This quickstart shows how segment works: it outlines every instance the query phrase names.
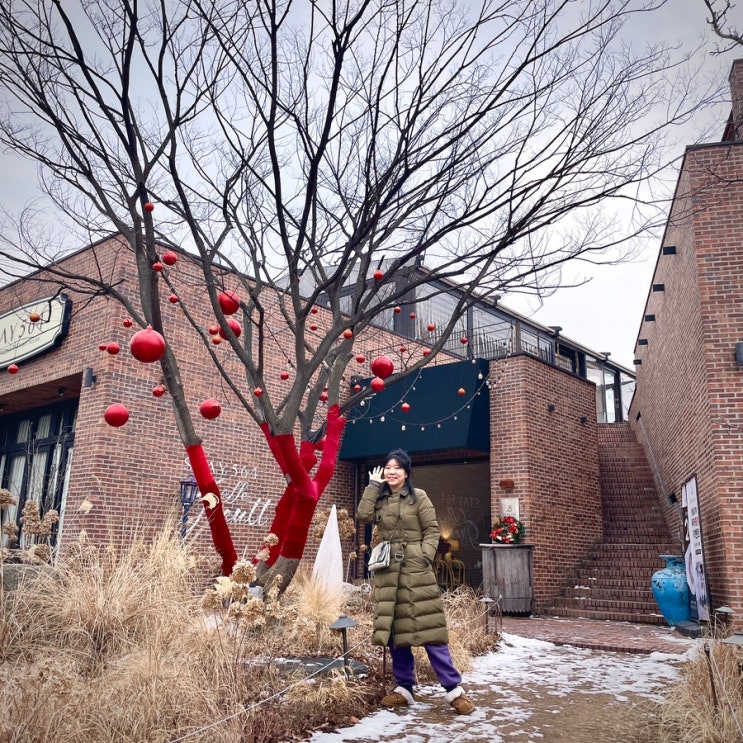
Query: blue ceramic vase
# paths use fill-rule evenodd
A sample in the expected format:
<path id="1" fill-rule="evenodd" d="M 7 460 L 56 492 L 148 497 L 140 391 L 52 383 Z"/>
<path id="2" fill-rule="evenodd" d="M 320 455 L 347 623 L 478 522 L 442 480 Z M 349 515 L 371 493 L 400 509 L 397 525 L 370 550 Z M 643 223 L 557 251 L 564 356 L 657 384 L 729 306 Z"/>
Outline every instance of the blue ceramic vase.
<path id="1" fill-rule="evenodd" d="M 690 592 L 686 577 L 684 558 L 677 555 L 659 555 L 666 565 L 654 573 L 651 579 L 652 592 L 656 602 L 664 618 L 669 626 L 673 627 L 690 620 Z"/>

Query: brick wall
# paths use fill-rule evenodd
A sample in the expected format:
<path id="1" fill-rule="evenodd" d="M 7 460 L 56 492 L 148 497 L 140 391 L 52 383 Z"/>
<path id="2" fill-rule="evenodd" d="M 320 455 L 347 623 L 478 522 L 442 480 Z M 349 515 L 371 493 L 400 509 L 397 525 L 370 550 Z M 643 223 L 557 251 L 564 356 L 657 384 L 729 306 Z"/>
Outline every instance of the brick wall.
<path id="1" fill-rule="evenodd" d="M 537 613 L 552 603 L 570 572 L 602 538 L 601 505 L 597 435 L 595 385 L 525 354 L 492 363 L 491 378 L 495 380 L 491 387 L 491 505 L 494 516 L 500 513 L 500 497 L 519 497 L 520 517 L 526 525 L 525 542 L 534 545 L 534 602 Z M 514 480 L 513 489 L 502 489 L 499 484 L 503 480 Z"/>
<path id="2" fill-rule="evenodd" d="M 640 423 L 644 427 L 663 480 L 656 484 L 660 495 L 673 492 L 679 497 L 683 482 L 696 475 L 701 511 L 707 573 L 713 608 L 728 603 L 741 618 L 743 614 L 743 544 L 740 537 L 743 526 L 743 501 L 739 476 L 743 467 L 743 369 L 735 363 L 735 344 L 743 339 L 743 142 L 692 147 L 686 153 L 652 284 L 663 284 L 663 292 L 650 292 L 645 313 L 655 315 L 655 322 L 643 322 L 639 335 L 649 343 L 636 349 L 641 362 L 630 417 L 640 442 L 648 449 Z M 734 69 L 739 88 L 743 78 L 740 60 Z M 670 524 L 676 519 L 664 503 Z M 675 254 L 663 254 L 670 247 L 675 247 Z"/>

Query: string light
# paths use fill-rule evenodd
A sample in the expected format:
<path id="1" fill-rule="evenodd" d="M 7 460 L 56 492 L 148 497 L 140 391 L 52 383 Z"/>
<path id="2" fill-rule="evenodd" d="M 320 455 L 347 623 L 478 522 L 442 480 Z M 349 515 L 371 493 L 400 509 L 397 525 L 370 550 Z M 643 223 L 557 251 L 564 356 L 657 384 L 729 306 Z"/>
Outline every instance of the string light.
<path id="1" fill-rule="evenodd" d="M 399 405 L 399 401 L 405 399 L 406 395 L 416 390 L 415 384 L 420 377 L 422 371 L 419 370 L 407 389 L 401 392 L 399 399 L 386 410 L 379 413 L 373 413 L 370 406 L 358 417 L 349 421 L 355 424 L 357 420 L 367 419 L 371 425 L 376 421 L 380 423 L 392 422 L 401 424 L 401 430 L 406 431 L 406 425 L 401 420 L 395 416 L 395 410 Z M 490 377 L 484 375 L 480 372 L 477 376 L 479 384 L 468 400 L 464 401 L 462 405 L 447 416 L 436 420 L 418 423 L 420 430 L 424 432 L 427 424 L 436 424 L 437 429 L 441 429 L 443 424 L 450 420 L 458 421 L 458 414 L 465 410 L 472 410 L 471 403 L 475 395 L 479 396 L 484 386 L 490 389 L 492 385 Z M 359 407 L 365 407 L 365 401 L 361 401 Z M 497 384 L 498 378 L 494 380 Z"/>

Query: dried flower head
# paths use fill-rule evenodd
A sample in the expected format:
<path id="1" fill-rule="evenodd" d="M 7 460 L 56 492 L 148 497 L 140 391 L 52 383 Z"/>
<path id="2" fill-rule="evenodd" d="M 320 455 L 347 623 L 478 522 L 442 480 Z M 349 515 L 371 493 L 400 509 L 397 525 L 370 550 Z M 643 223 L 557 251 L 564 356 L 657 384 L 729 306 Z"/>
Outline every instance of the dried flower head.
<path id="1" fill-rule="evenodd" d="M 49 563 L 51 556 L 51 548 L 46 544 L 42 543 L 33 545 L 26 551 L 26 559 L 32 563 Z"/>
<path id="2" fill-rule="evenodd" d="M 17 504 L 17 500 L 14 498 L 9 490 L 2 488 L 0 491 L 0 510 L 5 510 L 8 506 Z"/>
<path id="3" fill-rule="evenodd" d="M 28 535 L 38 535 L 41 528 L 41 520 L 38 503 L 33 500 L 27 500 L 24 506 L 20 520 L 23 526 L 24 533 Z"/>
<path id="4" fill-rule="evenodd" d="M 265 540 L 266 545 L 270 547 L 274 546 L 279 544 L 279 539 L 277 535 L 272 533 L 269 533 Z"/>
<path id="5" fill-rule="evenodd" d="M 232 582 L 229 577 L 221 576 L 216 579 L 215 591 L 221 599 L 228 599 L 232 597 Z"/>
<path id="6" fill-rule="evenodd" d="M 17 522 L 13 521 L 9 521 L 2 525 L 2 532 L 5 537 L 7 537 L 10 543 L 16 541 L 18 537 L 19 529 Z"/>
<path id="7" fill-rule="evenodd" d="M 264 546 L 256 553 L 255 558 L 256 562 L 266 561 L 270 558 L 270 551 L 268 547 Z"/>
<path id="8" fill-rule="evenodd" d="M 256 571 L 254 566 L 251 562 L 245 561 L 240 561 L 235 564 L 231 577 L 234 582 L 240 584 L 249 584 L 255 580 L 256 576 Z"/>
<path id="9" fill-rule="evenodd" d="M 78 511 L 84 514 L 88 514 L 93 507 L 94 503 L 86 498 L 82 502 L 78 508 Z"/>

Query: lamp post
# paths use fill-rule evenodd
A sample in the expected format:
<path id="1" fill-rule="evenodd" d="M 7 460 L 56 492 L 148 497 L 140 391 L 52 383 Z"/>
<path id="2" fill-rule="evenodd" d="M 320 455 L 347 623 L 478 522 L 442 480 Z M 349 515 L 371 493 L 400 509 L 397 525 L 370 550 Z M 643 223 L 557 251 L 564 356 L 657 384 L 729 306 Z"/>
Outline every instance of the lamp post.
<path id="1" fill-rule="evenodd" d="M 180 481 L 180 496 L 183 512 L 181 530 L 181 539 L 185 539 L 189 512 L 199 492 L 198 484 L 195 478 L 191 475 L 186 479 Z"/>

